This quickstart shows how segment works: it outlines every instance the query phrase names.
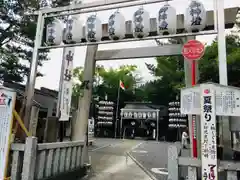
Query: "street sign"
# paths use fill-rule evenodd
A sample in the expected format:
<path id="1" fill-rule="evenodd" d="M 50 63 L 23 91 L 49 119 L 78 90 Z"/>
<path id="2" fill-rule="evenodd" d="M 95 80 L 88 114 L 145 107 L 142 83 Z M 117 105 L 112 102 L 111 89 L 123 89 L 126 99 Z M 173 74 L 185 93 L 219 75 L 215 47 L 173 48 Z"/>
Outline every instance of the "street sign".
<path id="1" fill-rule="evenodd" d="M 184 44 L 182 50 L 182 54 L 184 57 L 186 59 L 190 61 L 198 60 L 203 56 L 205 47 L 204 46 L 202 43 L 196 40 L 189 40 L 188 42 Z"/>
<path id="2" fill-rule="evenodd" d="M 16 93 L 6 88 L 1 87 L 0 90 L 0 178 L 1 180 L 5 179 L 6 174 L 7 162 L 9 151 L 10 142 L 12 125 L 13 115 L 14 106 L 15 106 Z"/>
<path id="3" fill-rule="evenodd" d="M 215 96 L 216 88 L 211 84 L 205 84 L 201 85 L 201 138 L 201 147 L 202 173 L 202 179 L 218 179 L 217 156 L 217 151 L 216 120 L 216 113 Z"/>
<path id="4" fill-rule="evenodd" d="M 212 84 L 214 87 L 215 91 L 216 111 L 216 115 L 221 116 L 240 116 L 240 89 L 234 87 L 218 85 L 216 84 Z M 194 86 L 196 87 L 183 89 L 181 91 L 181 105 L 180 109 L 182 114 L 195 114 L 200 115 L 200 87 L 198 86 Z"/>

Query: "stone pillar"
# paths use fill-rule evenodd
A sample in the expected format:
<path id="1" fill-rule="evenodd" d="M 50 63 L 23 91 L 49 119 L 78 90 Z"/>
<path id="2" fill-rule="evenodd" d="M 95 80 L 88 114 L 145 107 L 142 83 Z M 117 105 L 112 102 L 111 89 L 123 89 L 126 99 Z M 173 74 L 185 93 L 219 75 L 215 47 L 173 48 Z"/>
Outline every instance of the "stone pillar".
<path id="1" fill-rule="evenodd" d="M 31 111 L 30 124 L 29 131 L 32 136 L 36 136 L 36 134 L 38 122 L 39 107 L 35 106 L 33 106 L 31 110 L 32 112 Z"/>
<path id="2" fill-rule="evenodd" d="M 26 140 L 24 153 L 23 166 L 22 176 L 22 180 L 34 180 L 35 170 L 37 151 L 37 138 L 35 137 L 27 137 Z"/>
<path id="3" fill-rule="evenodd" d="M 91 103 L 92 93 L 93 79 L 95 71 L 95 57 L 97 50 L 98 46 L 96 45 L 89 45 L 91 46 L 87 46 L 85 62 L 84 66 L 83 79 L 82 85 L 83 91 L 83 96 L 79 98 L 79 105 L 77 113 L 77 118 L 74 126 L 73 127 L 73 141 L 86 139 L 85 138 L 87 129 L 89 112 L 90 105 Z"/>

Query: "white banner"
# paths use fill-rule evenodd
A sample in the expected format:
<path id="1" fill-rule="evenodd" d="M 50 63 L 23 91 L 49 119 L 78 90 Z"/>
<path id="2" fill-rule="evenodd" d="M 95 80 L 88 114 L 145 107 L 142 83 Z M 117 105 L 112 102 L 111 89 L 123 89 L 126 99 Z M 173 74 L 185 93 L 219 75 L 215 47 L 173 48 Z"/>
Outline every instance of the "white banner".
<path id="1" fill-rule="evenodd" d="M 64 54 L 63 53 L 62 67 L 63 65 L 61 77 L 62 82 L 60 82 L 61 87 L 60 90 L 61 88 L 60 94 L 61 92 L 60 104 L 60 113 L 61 115 L 59 121 L 68 121 L 70 116 L 71 102 L 72 93 L 72 89 L 73 81 L 72 83 L 73 69 L 73 65 L 74 49 L 76 48 L 72 47 L 66 47 L 63 52 Z"/>
<path id="2" fill-rule="evenodd" d="M 6 89 L 2 87 L 0 89 L 0 179 L 3 180 L 5 175 L 6 162 L 8 157 L 11 134 L 12 124 L 14 106 L 15 106 L 16 93 L 6 88 Z"/>
<path id="3" fill-rule="evenodd" d="M 217 157 L 217 148 L 216 127 L 216 117 L 215 90 L 214 85 L 208 84 L 204 84 L 200 86 L 201 94 L 201 147 L 202 172 L 202 180 L 217 180 L 218 178 Z"/>

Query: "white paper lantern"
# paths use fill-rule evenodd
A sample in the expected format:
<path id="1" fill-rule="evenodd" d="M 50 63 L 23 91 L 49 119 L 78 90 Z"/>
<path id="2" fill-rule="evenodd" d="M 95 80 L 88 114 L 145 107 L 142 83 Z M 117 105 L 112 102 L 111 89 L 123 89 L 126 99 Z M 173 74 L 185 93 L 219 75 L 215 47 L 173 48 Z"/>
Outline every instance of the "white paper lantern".
<path id="1" fill-rule="evenodd" d="M 194 32 L 203 30 L 206 26 L 206 11 L 203 5 L 200 1 L 196 0 L 191 0 L 190 4 L 186 10 L 186 11 L 184 19 L 184 25 L 185 29 L 189 32 Z"/>
<path id="2" fill-rule="evenodd" d="M 125 24 L 125 19 L 123 15 L 118 11 L 117 11 L 109 17 L 108 25 L 108 29 L 109 37 L 114 40 L 124 39 L 122 38 L 124 38 L 126 33 Z"/>
<path id="3" fill-rule="evenodd" d="M 143 116 L 143 118 L 146 118 L 147 115 L 144 111 Z"/>
<path id="4" fill-rule="evenodd" d="M 51 8 L 51 4 L 52 4 L 50 0 L 40 0 L 39 3 L 39 9 L 42 9 Z"/>
<path id="5" fill-rule="evenodd" d="M 159 10 L 157 18 L 157 28 L 158 34 L 174 34 L 176 33 L 177 25 L 177 16 L 175 8 L 174 8 L 167 3 Z"/>
<path id="6" fill-rule="evenodd" d="M 148 36 L 150 31 L 150 16 L 148 12 L 142 8 L 140 8 L 134 13 L 133 18 L 133 36 L 136 38 L 142 38 Z"/>
<path id="7" fill-rule="evenodd" d="M 74 18 L 73 20 L 72 16 L 69 16 L 69 18 L 68 16 L 66 20 L 65 18 L 65 26 L 66 26 L 64 30 L 63 37 L 63 42 L 69 44 L 67 43 L 71 43 L 73 42 L 72 37 L 73 39 L 73 31 L 72 33 L 73 28 L 73 24 Z"/>
<path id="8" fill-rule="evenodd" d="M 134 114 L 134 118 L 137 118 L 138 115 L 135 111 Z"/>
<path id="9" fill-rule="evenodd" d="M 83 35 L 83 22 L 81 20 L 79 15 L 75 16 L 73 16 L 74 21 L 73 22 L 73 28 L 72 30 L 73 36 L 72 38 L 74 42 L 79 43 L 82 41 Z"/>
<path id="10" fill-rule="evenodd" d="M 51 22 L 51 23 L 47 25 L 46 32 L 47 30 L 46 35 L 46 43 L 52 45 L 60 45 L 62 43 L 63 35 L 64 26 L 63 22 L 57 19 L 56 19 Z"/>
<path id="11" fill-rule="evenodd" d="M 86 40 L 90 42 L 92 42 L 101 41 L 102 35 L 102 25 L 100 20 L 96 15 L 92 15 L 88 17 L 86 23 Z"/>
<path id="12" fill-rule="evenodd" d="M 141 112 L 138 113 L 138 118 L 142 118 L 142 116 L 143 116 Z"/>

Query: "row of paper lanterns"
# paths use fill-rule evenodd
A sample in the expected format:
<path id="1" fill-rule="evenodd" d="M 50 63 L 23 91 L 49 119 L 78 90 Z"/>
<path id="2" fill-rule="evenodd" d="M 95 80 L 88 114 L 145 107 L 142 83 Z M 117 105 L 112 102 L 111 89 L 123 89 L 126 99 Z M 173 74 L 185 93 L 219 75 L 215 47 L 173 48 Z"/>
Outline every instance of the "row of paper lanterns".
<path id="1" fill-rule="evenodd" d="M 47 38 L 46 40 L 48 44 L 60 45 L 63 41 L 66 43 L 80 43 L 83 38 L 90 42 L 101 41 L 102 35 L 102 23 L 100 19 L 96 15 L 92 15 L 87 18 L 85 32 L 85 37 L 83 37 L 83 24 L 81 20 L 79 15 L 69 16 L 66 25 L 60 20 L 56 19 L 51 23 L 47 25 Z M 204 29 L 206 25 L 206 11 L 202 3 L 197 0 L 191 0 L 190 4 L 186 10 L 184 21 L 184 28 L 189 32 L 195 31 L 199 31 Z M 177 16 L 175 8 L 171 6 L 167 3 L 158 11 L 157 20 L 157 28 L 158 34 L 168 33 L 171 34 L 175 34 L 177 29 Z M 150 31 L 150 14 L 141 6 L 133 15 L 133 27 L 132 31 L 135 38 L 142 38 L 148 36 Z M 109 17 L 108 26 L 108 31 L 109 37 L 113 40 L 118 40 L 124 38 L 126 33 L 125 24 L 125 18 L 118 10 Z"/>

